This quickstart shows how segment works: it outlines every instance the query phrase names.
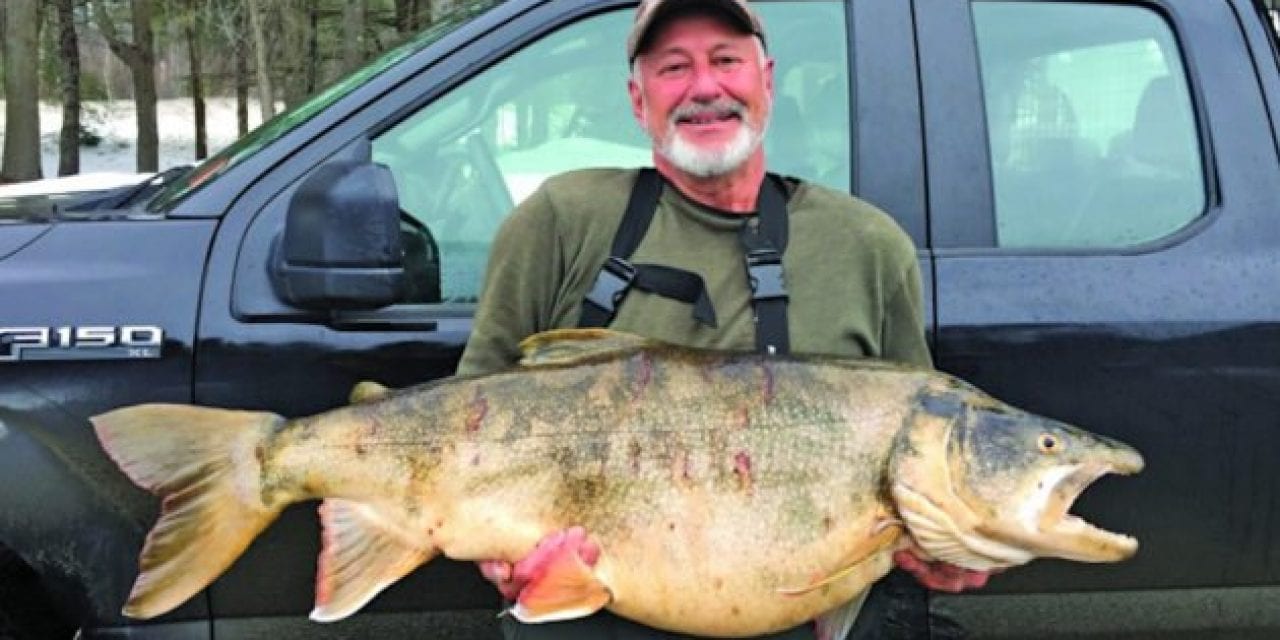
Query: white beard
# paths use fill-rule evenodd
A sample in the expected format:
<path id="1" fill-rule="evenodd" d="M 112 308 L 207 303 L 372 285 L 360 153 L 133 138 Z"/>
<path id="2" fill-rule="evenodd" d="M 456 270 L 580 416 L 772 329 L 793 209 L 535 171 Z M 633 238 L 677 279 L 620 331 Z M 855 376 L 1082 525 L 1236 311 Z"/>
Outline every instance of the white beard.
<path id="1" fill-rule="evenodd" d="M 758 129 L 747 120 L 745 107 L 735 102 L 733 108 L 741 119 L 741 127 L 729 142 L 718 148 L 708 148 L 695 145 L 682 136 L 677 123 L 682 116 L 680 109 L 673 111 L 668 120 L 668 133 L 664 140 L 655 140 L 657 152 L 679 169 L 700 178 L 707 178 L 725 175 L 740 167 L 759 148 L 764 136 L 764 128 Z"/>

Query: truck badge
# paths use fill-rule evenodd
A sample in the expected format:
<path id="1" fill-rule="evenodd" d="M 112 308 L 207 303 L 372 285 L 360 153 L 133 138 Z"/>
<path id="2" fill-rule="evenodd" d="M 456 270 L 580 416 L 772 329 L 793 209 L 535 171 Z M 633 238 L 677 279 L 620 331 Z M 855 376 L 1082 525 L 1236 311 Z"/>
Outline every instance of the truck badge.
<path id="1" fill-rule="evenodd" d="M 125 359 L 157 359 L 161 357 L 164 333 L 159 326 L 124 326 L 0 327 L 0 363 L 26 361 L 92 360 Z"/>

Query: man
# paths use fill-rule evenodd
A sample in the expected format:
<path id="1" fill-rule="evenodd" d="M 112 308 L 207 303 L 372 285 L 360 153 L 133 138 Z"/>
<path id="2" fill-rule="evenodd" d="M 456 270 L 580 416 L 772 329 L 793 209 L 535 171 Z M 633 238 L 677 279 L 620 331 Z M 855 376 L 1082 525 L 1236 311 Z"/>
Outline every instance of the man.
<path id="1" fill-rule="evenodd" d="M 603 169 L 577 171 L 552 178 L 516 208 L 495 241 L 472 337 L 457 373 L 478 374 L 509 368 L 519 359 L 518 342 L 537 331 L 577 326 L 607 326 L 675 343 L 708 348 L 873 357 L 930 366 L 922 322 L 920 279 L 913 244 L 888 216 L 851 196 L 814 185 L 767 175 L 762 144 L 773 100 L 773 60 L 767 57 L 762 24 L 744 0 L 644 0 L 626 45 L 633 72 L 627 86 L 636 119 L 653 140 L 655 172 Z M 907 637 L 927 633 L 923 592 L 911 582 L 896 578 L 889 581 L 907 596 L 873 594 L 855 632 L 868 637 Z M 598 553 L 585 531 L 575 530 L 552 535 L 520 563 L 482 562 L 482 570 L 510 598 L 518 593 L 527 575 L 556 553 L 578 553 L 590 563 Z M 585 620 L 538 625 L 504 622 L 507 638 L 678 638 L 600 613 Z M 952 590 L 981 585 L 987 576 L 922 562 L 906 551 L 895 559 L 928 586 Z M 812 624 L 768 637 L 814 638 Z"/>

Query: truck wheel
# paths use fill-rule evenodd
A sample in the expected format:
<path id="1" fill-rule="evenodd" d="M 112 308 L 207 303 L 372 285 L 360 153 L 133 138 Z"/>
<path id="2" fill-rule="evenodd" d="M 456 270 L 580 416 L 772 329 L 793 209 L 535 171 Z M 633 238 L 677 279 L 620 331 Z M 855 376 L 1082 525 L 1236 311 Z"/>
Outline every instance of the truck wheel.
<path id="1" fill-rule="evenodd" d="M 19 558 L 0 546 L 0 640 L 69 640 L 75 636 L 76 626 L 54 607 L 41 584 L 38 575 Z"/>

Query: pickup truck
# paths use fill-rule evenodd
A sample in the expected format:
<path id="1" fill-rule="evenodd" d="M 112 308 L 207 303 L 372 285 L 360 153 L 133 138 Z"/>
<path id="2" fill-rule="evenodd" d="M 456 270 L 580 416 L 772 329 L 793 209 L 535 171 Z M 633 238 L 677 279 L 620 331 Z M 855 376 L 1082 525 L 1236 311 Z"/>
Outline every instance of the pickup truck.
<path id="1" fill-rule="evenodd" d="M 1017 405 L 1129 442 L 1145 453 L 1149 468 L 1139 477 L 1101 481 L 1076 504 L 1077 514 L 1142 540 L 1138 556 L 1120 565 L 1088 566 L 1046 560 L 1000 575 L 978 593 L 933 597 L 930 605 L 983 638 L 1267 638 L 1280 636 L 1280 165 L 1280 71 L 1269 9 L 1256 0 L 989 0 L 757 1 L 776 66 L 774 115 L 766 142 L 771 169 L 850 191 L 888 211 L 916 242 L 925 282 L 927 326 L 936 364 Z M 650 151 L 626 104 L 624 42 L 634 0 L 467 0 L 423 34 L 194 167 L 165 172 L 139 185 L 68 198 L 0 201 L 0 513 L 0 636 L 165 639 L 412 637 L 493 638 L 497 595 L 468 564 L 436 561 L 393 586 L 352 619 L 326 626 L 307 621 L 319 541 L 314 504 L 291 508 L 220 580 L 171 614 L 143 623 L 120 616 L 157 504 L 115 469 L 95 441 L 87 417 L 122 405 L 163 401 L 309 414 L 341 405 L 359 380 L 402 386 L 450 375 L 466 342 L 491 238 L 508 211 L 550 174 L 583 166 L 647 164 Z"/>

